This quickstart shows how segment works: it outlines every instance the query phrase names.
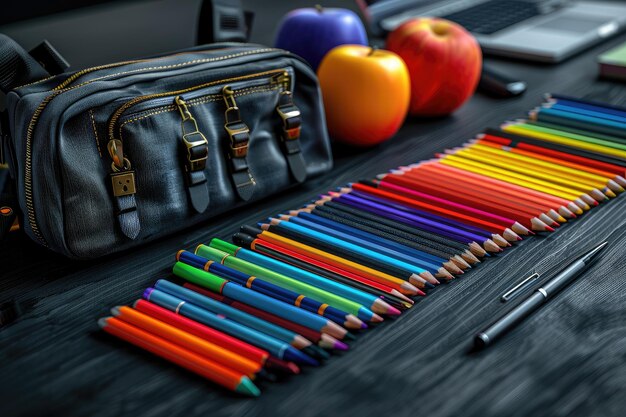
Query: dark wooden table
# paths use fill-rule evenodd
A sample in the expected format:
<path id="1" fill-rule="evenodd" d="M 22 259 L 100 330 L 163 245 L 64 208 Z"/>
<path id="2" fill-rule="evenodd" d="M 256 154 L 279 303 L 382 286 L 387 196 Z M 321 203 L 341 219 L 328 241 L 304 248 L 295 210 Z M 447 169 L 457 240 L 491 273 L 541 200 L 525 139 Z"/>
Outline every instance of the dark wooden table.
<path id="1" fill-rule="evenodd" d="M 597 79 L 596 54 L 626 39 L 624 35 L 556 67 L 492 60 L 496 67 L 518 75 L 529 82 L 529 91 L 521 98 L 500 100 L 478 95 L 451 117 L 434 120 L 408 120 L 398 136 L 382 146 L 367 150 L 336 148 L 336 167 L 332 172 L 301 187 L 142 248 L 92 262 L 72 262 L 36 246 L 18 233 L 1 245 L 0 302 L 14 302 L 20 311 L 16 321 L 0 329 L 0 416 L 113 416 L 136 415 L 160 416 L 183 415 L 228 416 L 392 416 L 521 416 L 538 415 L 623 416 L 626 409 L 626 197 L 619 197 L 548 236 L 530 238 L 500 256 L 494 257 L 450 284 L 439 287 L 402 316 L 358 337 L 346 354 L 335 356 L 319 369 L 306 369 L 302 375 L 278 384 L 262 384 L 263 395 L 257 399 L 242 398 L 101 333 L 95 322 L 113 306 L 132 303 L 155 279 L 169 277 L 175 251 L 208 241 L 212 236 L 227 237 L 242 224 L 253 222 L 284 209 L 293 208 L 334 186 L 433 156 L 433 152 L 462 143 L 483 128 L 521 115 L 540 102 L 542 92 L 562 92 L 626 105 L 626 85 Z M 467 353 L 473 333 L 506 309 L 497 299 L 509 287 L 531 271 L 544 272 L 563 263 L 564 259 L 606 238 L 612 242 L 600 262 L 548 304 L 493 347 L 480 354 Z"/>

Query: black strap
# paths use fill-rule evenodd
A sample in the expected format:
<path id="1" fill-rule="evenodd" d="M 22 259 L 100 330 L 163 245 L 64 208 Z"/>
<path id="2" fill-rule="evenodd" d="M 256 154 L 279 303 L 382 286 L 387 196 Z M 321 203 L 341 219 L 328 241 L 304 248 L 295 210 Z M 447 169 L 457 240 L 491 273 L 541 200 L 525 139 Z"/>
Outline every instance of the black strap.
<path id="1" fill-rule="evenodd" d="M 197 130 L 183 136 L 183 140 L 186 150 L 186 177 L 188 191 L 192 206 L 198 213 L 203 213 L 207 208 L 209 204 L 209 191 L 207 178 L 204 171 L 208 155 L 208 142 L 202 133 Z"/>
<path id="2" fill-rule="evenodd" d="M 136 200 L 134 194 L 128 194 L 130 195 L 119 196 L 115 197 L 118 221 L 121 229 L 125 236 L 134 240 L 140 234 L 140 223 L 137 210 Z"/>
<path id="3" fill-rule="evenodd" d="M 280 116 L 283 122 L 281 137 L 282 147 L 288 163 L 292 176 L 300 183 L 305 181 L 307 175 L 305 162 L 302 154 L 299 140 L 302 120 L 299 108 L 295 105 L 290 92 L 284 92 L 280 95 L 278 105 L 276 109 Z"/>
<path id="4" fill-rule="evenodd" d="M 250 132 L 248 127 L 242 120 L 236 120 L 225 124 L 225 128 L 229 137 L 229 147 L 230 145 L 229 155 L 231 176 L 237 193 L 242 200 L 247 201 L 252 197 L 256 183 L 250 172 L 246 158 L 247 156 L 250 137 Z"/>

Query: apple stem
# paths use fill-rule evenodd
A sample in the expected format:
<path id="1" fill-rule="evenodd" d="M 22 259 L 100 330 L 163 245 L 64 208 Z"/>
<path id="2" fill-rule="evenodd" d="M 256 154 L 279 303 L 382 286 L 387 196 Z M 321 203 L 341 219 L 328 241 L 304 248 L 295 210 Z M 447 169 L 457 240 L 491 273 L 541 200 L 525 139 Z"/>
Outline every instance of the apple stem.
<path id="1" fill-rule="evenodd" d="M 320 4 L 316 4 L 315 7 L 316 10 L 321 13 L 323 9 L 321 5 Z"/>
<path id="2" fill-rule="evenodd" d="M 371 46 L 373 47 L 370 47 L 370 51 L 368 55 L 368 56 L 372 56 L 378 49 L 379 48 L 375 46 Z"/>

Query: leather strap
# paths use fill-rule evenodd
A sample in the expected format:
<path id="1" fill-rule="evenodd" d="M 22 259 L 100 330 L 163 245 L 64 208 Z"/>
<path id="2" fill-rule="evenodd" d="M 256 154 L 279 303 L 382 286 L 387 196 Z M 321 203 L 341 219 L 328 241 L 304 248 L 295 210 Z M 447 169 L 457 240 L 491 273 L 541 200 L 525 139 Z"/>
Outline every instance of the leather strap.
<path id="1" fill-rule="evenodd" d="M 247 201 L 253 196 L 256 183 L 250 172 L 246 158 L 247 156 L 250 137 L 248 126 L 241 120 L 225 123 L 225 128 L 229 136 L 229 142 L 230 148 L 229 155 L 231 176 L 237 193 L 242 200 Z"/>
<path id="2" fill-rule="evenodd" d="M 134 194 L 129 194 L 115 197 L 114 198 L 116 205 L 118 221 L 121 229 L 125 236 L 133 240 L 136 239 L 140 232 L 140 224 L 137 209 L 136 200 Z"/>
<path id="3" fill-rule="evenodd" d="M 183 141 L 187 150 L 186 161 L 186 177 L 188 192 L 191 202 L 192 207 L 199 213 L 203 213 L 207 208 L 209 204 L 209 191 L 207 178 L 204 171 L 208 154 L 208 143 L 205 137 L 198 131 L 183 135 Z"/>
<path id="4" fill-rule="evenodd" d="M 294 103 L 290 92 L 283 92 L 279 97 L 279 102 L 276 108 L 283 122 L 281 137 L 282 148 L 287 160 L 292 175 L 296 181 L 300 183 L 306 181 L 306 165 L 302 154 L 299 140 L 301 127 L 301 113 L 298 107 Z"/>

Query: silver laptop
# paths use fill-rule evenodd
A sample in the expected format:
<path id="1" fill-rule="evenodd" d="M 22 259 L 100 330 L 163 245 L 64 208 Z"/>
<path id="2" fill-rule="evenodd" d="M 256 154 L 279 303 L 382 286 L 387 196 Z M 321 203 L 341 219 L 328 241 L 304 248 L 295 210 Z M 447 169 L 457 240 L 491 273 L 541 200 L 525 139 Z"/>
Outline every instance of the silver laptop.
<path id="1" fill-rule="evenodd" d="M 498 55 L 545 62 L 558 62 L 610 36 L 620 32 L 626 28 L 626 1 L 613 2 L 607 1 L 529 0 L 357 0 L 372 32 L 378 35 L 391 31 L 407 20 L 419 16 L 436 16 L 457 22 L 474 34 L 486 54 Z"/>

